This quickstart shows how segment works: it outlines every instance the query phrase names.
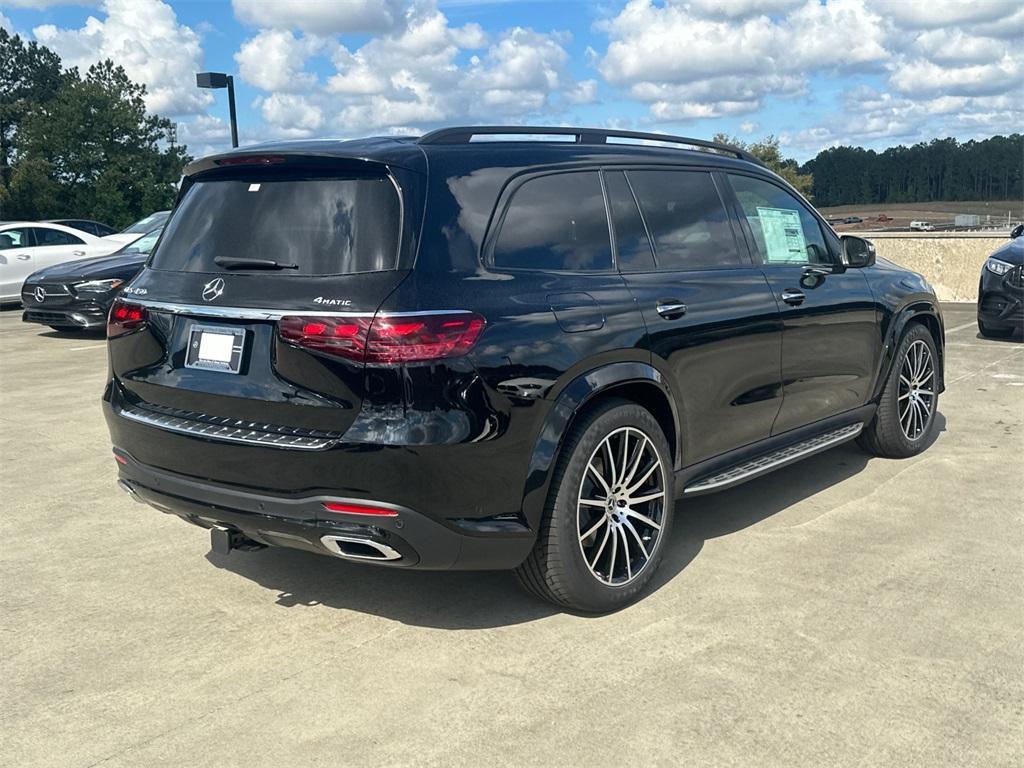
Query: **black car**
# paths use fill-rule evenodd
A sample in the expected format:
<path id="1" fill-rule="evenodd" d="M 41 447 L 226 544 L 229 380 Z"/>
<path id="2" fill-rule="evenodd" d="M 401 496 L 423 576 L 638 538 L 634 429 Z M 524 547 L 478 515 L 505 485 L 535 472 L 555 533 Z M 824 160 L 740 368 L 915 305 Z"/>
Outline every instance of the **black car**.
<path id="1" fill-rule="evenodd" d="M 67 262 L 45 268 L 31 274 L 22 286 L 23 321 L 43 324 L 60 331 L 98 329 L 104 329 L 111 304 L 120 293 L 123 285 L 135 277 L 142 269 L 161 232 L 162 227 L 148 233 L 138 240 L 110 255 Z"/>
<path id="2" fill-rule="evenodd" d="M 1018 225 L 1011 233 L 1011 241 L 993 252 L 982 268 L 979 286 L 977 310 L 977 320 L 980 333 L 984 336 L 995 338 L 1009 338 L 1016 330 L 1024 330 L 1024 225 Z"/>
<path id="3" fill-rule="evenodd" d="M 744 151 L 697 139 L 591 129 L 475 127 L 438 130 L 421 137 L 269 144 L 202 159 L 187 167 L 180 196 L 154 257 L 112 308 L 108 327 L 110 379 L 103 398 L 122 487 L 136 498 L 209 530 L 215 551 L 285 546 L 394 568 L 516 570 L 524 586 L 543 598 L 577 610 L 606 612 L 639 595 L 667 547 L 675 500 L 730 487 L 855 437 L 875 456 L 908 457 L 928 446 L 943 381 L 944 330 L 936 296 L 922 277 L 877 258 L 870 242 L 837 235 L 789 185 Z"/>
<path id="4" fill-rule="evenodd" d="M 76 229 L 98 237 L 105 237 L 118 231 L 106 224 L 90 220 L 78 219 L 54 219 L 47 222 L 58 224 Z"/>

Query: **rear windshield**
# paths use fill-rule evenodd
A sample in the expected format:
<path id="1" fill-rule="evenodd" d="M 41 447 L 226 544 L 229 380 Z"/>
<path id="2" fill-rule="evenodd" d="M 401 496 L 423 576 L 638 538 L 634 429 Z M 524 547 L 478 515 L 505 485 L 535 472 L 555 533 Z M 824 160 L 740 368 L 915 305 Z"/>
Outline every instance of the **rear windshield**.
<path id="1" fill-rule="evenodd" d="M 276 262 L 287 267 L 270 273 L 278 275 L 327 275 L 392 270 L 397 266 L 400 225 L 400 204 L 397 191 L 389 179 L 378 176 L 293 179 L 257 178 L 209 180 L 194 183 L 180 201 L 151 264 L 153 269 L 195 272 L 247 271 L 245 267 L 226 268 L 215 259 L 256 259 Z"/>

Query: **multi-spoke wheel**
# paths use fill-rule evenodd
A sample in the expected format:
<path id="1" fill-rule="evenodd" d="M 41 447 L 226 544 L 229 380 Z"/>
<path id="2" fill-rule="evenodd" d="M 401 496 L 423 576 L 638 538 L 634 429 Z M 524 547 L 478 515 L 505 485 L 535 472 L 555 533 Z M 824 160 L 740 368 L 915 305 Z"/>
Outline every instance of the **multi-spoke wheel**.
<path id="1" fill-rule="evenodd" d="M 932 419 L 935 399 L 935 372 L 932 354 L 928 344 L 924 340 L 918 339 L 911 343 L 904 357 L 899 379 L 899 393 L 898 397 L 900 425 L 904 435 L 910 440 L 916 440 L 927 431 Z"/>
<path id="2" fill-rule="evenodd" d="M 601 612 L 617 609 L 634 599 L 649 581 L 660 560 L 671 522 L 674 486 L 669 446 L 660 426 L 648 410 L 628 401 L 608 400 L 583 415 L 569 433 L 554 472 L 548 502 L 534 551 L 516 572 L 524 586 L 541 597 L 577 610 Z"/>
<path id="3" fill-rule="evenodd" d="M 930 333 L 923 325 L 915 324 L 910 326 L 900 343 L 894 365 L 882 393 L 874 420 L 866 426 L 859 441 L 866 450 L 877 455 L 895 458 L 909 457 L 924 449 L 933 426 L 938 402 L 939 384 L 935 343 Z"/>
<path id="4" fill-rule="evenodd" d="M 600 582 L 611 585 L 625 584 L 640 576 L 648 565 L 661 533 L 665 499 L 662 462 L 651 440 L 641 431 L 633 427 L 621 427 L 604 438 L 590 457 L 580 487 L 577 512 L 579 544 L 590 571 Z"/>

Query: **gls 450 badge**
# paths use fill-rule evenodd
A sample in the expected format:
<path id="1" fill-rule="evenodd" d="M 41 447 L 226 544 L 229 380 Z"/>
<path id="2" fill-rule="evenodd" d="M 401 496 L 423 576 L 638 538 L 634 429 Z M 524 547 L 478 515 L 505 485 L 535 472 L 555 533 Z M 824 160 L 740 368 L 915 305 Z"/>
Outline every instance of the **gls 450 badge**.
<path id="1" fill-rule="evenodd" d="M 351 300 L 331 298 L 327 298 L 319 296 L 312 301 L 317 304 L 324 306 L 351 306 Z"/>

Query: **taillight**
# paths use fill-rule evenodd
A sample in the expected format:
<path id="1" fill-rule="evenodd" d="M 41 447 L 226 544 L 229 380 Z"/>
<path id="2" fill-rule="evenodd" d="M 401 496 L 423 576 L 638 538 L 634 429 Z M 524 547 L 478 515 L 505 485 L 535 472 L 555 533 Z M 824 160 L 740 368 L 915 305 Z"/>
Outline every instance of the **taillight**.
<path id="1" fill-rule="evenodd" d="M 113 303 L 109 312 L 106 330 L 107 338 L 114 338 L 143 328 L 148 323 L 148 310 L 143 306 L 131 303 L 118 298 Z"/>
<path id="2" fill-rule="evenodd" d="M 485 325 L 485 319 L 476 313 L 459 311 L 450 313 L 350 317 L 286 316 L 279 321 L 280 338 L 299 346 L 359 362 L 386 364 L 427 361 L 460 356 L 468 352 L 476 342 Z"/>

